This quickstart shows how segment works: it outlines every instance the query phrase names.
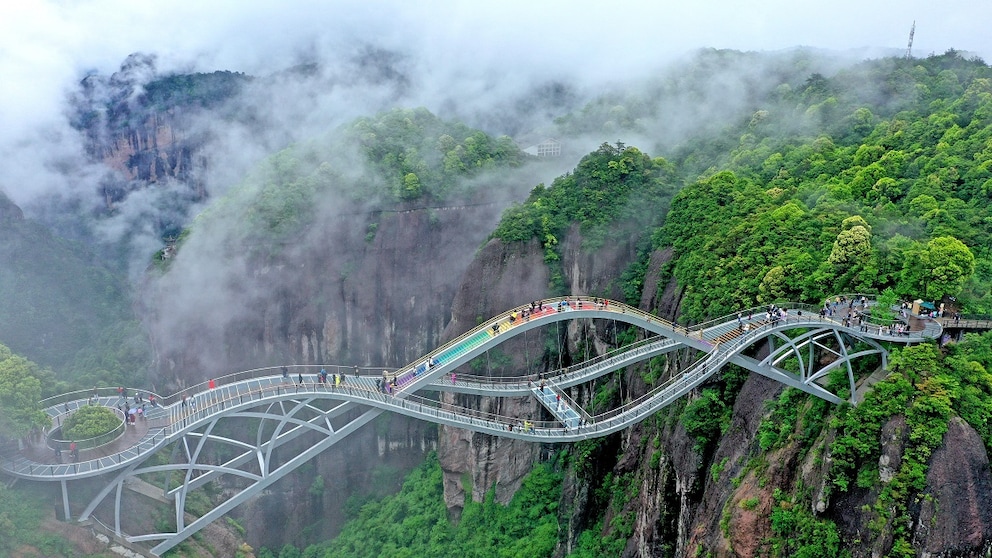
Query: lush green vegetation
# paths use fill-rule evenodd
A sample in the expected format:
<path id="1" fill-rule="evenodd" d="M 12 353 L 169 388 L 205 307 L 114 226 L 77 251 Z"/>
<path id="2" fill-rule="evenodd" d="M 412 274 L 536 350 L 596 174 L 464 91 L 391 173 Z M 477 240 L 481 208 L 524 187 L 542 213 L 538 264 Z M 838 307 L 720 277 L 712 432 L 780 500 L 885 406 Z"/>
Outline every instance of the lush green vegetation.
<path id="1" fill-rule="evenodd" d="M 0 345 L 0 431 L 2 435 L 17 438 L 27 434 L 33 430 L 49 426 L 50 421 L 37 404 L 41 399 L 43 381 L 52 379 L 51 373 L 43 371 L 38 365 L 24 358 L 14 354 L 6 346 Z"/>
<path id="2" fill-rule="evenodd" d="M 23 219 L 0 219 L 0 308 L 0 342 L 15 352 L 44 366 L 56 369 L 59 374 L 41 386 L 46 395 L 95 384 L 110 385 L 141 381 L 150 359 L 147 343 L 132 321 L 130 294 L 123 281 L 114 271 L 105 267 L 83 246 L 57 238 L 39 224 Z M 0 214 L 6 214 L 11 202 L 0 192 Z"/>
<path id="3" fill-rule="evenodd" d="M 160 77 L 144 85 L 144 93 L 140 100 L 142 104 L 157 111 L 163 111 L 179 107 L 199 106 L 205 108 L 212 108 L 235 96 L 252 78 L 242 73 L 226 71 L 217 71 L 209 73 L 175 74 Z"/>
<path id="4" fill-rule="evenodd" d="M 683 312 L 692 320 L 722 314 L 740 307 L 782 299 L 817 301 L 834 292 L 880 291 L 890 286 L 901 299 L 936 299 L 953 294 L 973 312 L 992 312 L 989 275 L 975 272 L 990 269 L 992 151 L 987 148 L 992 137 L 992 71 L 980 61 L 966 61 L 953 53 L 904 66 L 899 61 L 879 61 L 830 78 L 812 76 L 800 90 L 783 97 L 798 109 L 783 105 L 757 114 L 739 129 L 740 137 L 725 170 L 711 173 L 686 187 L 674 201 L 671 214 L 654 238 L 656 247 L 673 246 L 678 252 L 673 275 L 688 288 Z M 858 80 L 893 82 L 913 91 L 912 100 L 878 107 L 859 95 Z M 805 122 L 802 134 L 783 134 L 787 118 Z M 821 114 L 829 106 L 830 119 Z"/>
<path id="5" fill-rule="evenodd" d="M 559 243 L 572 223 L 579 223 L 583 238 L 583 249 L 594 252 L 608 242 L 626 242 L 643 236 L 645 230 L 660 223 L 666 207 L 678 184 L 672 166 L 662 158 L 653 159 L 636 148 L 618 143 L 614 145 L 604 143 L 594 152 L 584 157 L 573 171 L 555 179 L 549 188 L 541 184 L 534 188 L 526 201 L 507 210 L 492 236 L 507 242 L 525 242 L 537 237 L 544 248 L 545 260 L 552 268 L 553 276 L 560 279 L 561 273 L 558 262 L 561 256 Z M 641 289 L 634 289 L 629 296 L 635 304 Z M 644 275 L 643 271 L 629 278 L 631 282 L 639 281 Z"/>
<path id="6" fill-rule="evenodd" d="M 422 107 L 413 110 L 398 109 L 383 113 L 374 118 L 360 118 L 347 129 L 349 141 L 359 144 L 366 159 L 385 181 L 388 189 L 397 199 L 410 200 L 423 198 L 443 199 L 451 194 L 464 178 L 473 176 L 484 170 L 520 166 L 525 156 L 508 136 L 493 138 L 480 131 L 471 129 L 463 124 L 444 122 Z"/>
<path id="7" fill-rule="evenodd" d="M 843 558 L 852 555 L 844 547 L 839 530 L 834 522 L 814 516 L 805 502 L 797 502 L 777 492 L 775 496 L 775 505 L 770 518 L 772 532 L 774 536 L 770 543 L 772 556 L 796 558 Z"/>
<path id="8" fill-rule="evenodd" d="M 348 558 L 388 556 L 399 557 L 433 556 L 440 557 L 550 557 L 557 542 L 557 506 L 562 476 L 551 464 L 539 464 L 528 476 L 509 504 L 504 506 L 494 501 L 494 490 L 488 491 L 483 502 L 477 503 L 468 499 L 457 525 L 449 521 L 442 493 L 442 471 L 436 457 L 433 453 L 424 464 L 409 475 L 399 493 L 362 506 L 355 519 L 348 522 L 339 536 L 330 542 L 311 546 L 302 551 L 288 545 L 276 552 L 264 549 L 258 553 L 259 558 Z"/>
<path id="9" fill-rule="evenodd" d="M 67 418 L 62 427 L 62 438 L 66 440 L 84 440 L 96 437 L 110 432 L 121 425 L 122 419 L 116 415 L 112 409 L 99 405 L 88 405 L 80 408 Z"/>
<path id="10" fill-rule="evenodd" d="M 674 198 L 664 223 L 652 231 L 652 249 L 674 248 L 675 256 L 662 273 L 661 289 L 670 275 L 682 287 L 681 320 L 700 321 L 751 306 L 786 300 L 820 303 L 828 295 L 845 292 L 882 292 L 888 303 L 919 298 L 952 303 L 966 312 L 992 314 L 992 118 L 992 70 L 982 62 L 951 52 L 921 60 L 879 60 L 849 68 L 829 77 L 817 74 L 775 88 L 760 101 L 766 105 L 717 137 L 687 143 L 668 156 L 670 176 L 688 183 Z M 859 407 L 836 409 L 794 390 L 786 390 L 759 427 L 759 447 L 766 451 L 797 443 L 802 454 L 826 451 L 816 445 L 829 420 L 839 435 L 832 449 L 831 487 L 839 492 L 880 486 L 877 466 L 881 425 L 895 417 L 906 417 L 909 438 L 896 478 L 880 490 L 873 529 L 893 532 L 895 555 L 910 547 L 906 531 L 908 503 L 923 489 L 930 454 L 940 445 L 949 420 L 958 415 L 979 431 L 990 449 L 987 359 L 988 336 L 952 346 L 944 354 L 931 345 L 904 350 L 892 359 L 893 374 Z M 574 223 L 585 233 L 599 226 L 617 229 L 627 225 L 613 210 L 625 200 L 606 173 L 585 173 L 581 163 L 574 177 L 592 176 L 585 187 L 569 173 L 547 189 L 538 187 L 527 202 L 508 211 L 494 235 L 507 241 L 541 240 L 554 274 L 558 237 Z M 848 554 L 829 515 L 812 515 L 807 486 L 775 498 L 772 549 L 775 555 L 840 556 Z M 687 403 L 679 418 L 703 455 L 727 427 L 739 384 L 722 378 Z M 650 113 L 650 104 L 642 98 L 623 107 L 624 99 L 612 99 L 567 122 L 572 126 L 608 118 L 613 127 L 637 129 Z M 587 211 L 600 209 L 585 192 L 597 187 L 619 202 L 591 218 Z M 643 277 L 644 259 L 639 259 L 623 277 L 632 287 Z M 609 538 L 615 531 L 603 521 L 582 536 Z M 604 520 L 618 510 L 601 502 L 593 513 Z M 724 465 L 714 464 L 717 478 Z"/>
<path id="11" fill-rule="evenodd" d="M 465 200 L 484 191 L 485 183 L 468 180 L 489 171 L 522 165 L 525 156 L 508 137 L 494 138 L 458 123 L 445 122 L 423 108 L 393 110 L 374 117 L 362 118 L 340 129 L 337 139 L 323 138 L 291 146 L 269 157 L 242 183 L 200 216 L 178 239 L 180 248 L 195 228 L 205 229 L 215 224 L 234 223 L 235 234 L 251 253 L 277 254 L 304 235 L 322 213 L 363 215 L 385 210 L 401 209 L 457 200 Z M 372 219 L 364 224 L 367 240 L 374 240 L 377 223 Z M 158 258 L 157 263 L 164 267 L 168 262 Z"/>
<path id="12" fill-rule="evenodd" d="M 0 557 L 21 556 L 43 556 L 55 558 L 80 556 L 78 549 L 56 533 L 41 528 L 46 511 L 50 509 L 50 500 L 39 498 L 38 487 L 21 485 L 9 489 L 5 483 L 0 483 L 0 533 L 4 533 L 0 540 Z"/>

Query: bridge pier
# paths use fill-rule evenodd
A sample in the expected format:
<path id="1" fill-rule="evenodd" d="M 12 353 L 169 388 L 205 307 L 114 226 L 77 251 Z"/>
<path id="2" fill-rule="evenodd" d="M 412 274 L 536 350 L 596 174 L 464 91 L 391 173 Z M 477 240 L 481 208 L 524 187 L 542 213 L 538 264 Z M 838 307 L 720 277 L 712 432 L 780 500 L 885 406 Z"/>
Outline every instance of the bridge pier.
<path id="1" fill-rule="evenodd" d="M 63 511 L 63 516 L 65 521 L 71 521 L 71 513 L 69 504 L 68 491 L 67 480 L 63 479 L 60 481 L 62 497 Z"/>

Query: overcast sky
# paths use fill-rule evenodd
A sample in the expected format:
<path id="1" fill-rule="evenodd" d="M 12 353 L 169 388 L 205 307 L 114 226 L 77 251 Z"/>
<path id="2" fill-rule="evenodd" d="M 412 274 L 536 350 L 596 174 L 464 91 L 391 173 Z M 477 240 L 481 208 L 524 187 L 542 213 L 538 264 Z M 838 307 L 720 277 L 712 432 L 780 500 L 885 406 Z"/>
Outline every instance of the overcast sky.
<path id="1" fill-rule="evenodd" d="M 700 47 L 771 50 L 800 45 L 838 49 L 869 47 L 905 49 L 911 23 L 918 22 L 913 53 L 920 56 L 953 48 L 975 52 L 987 61 L 992 60 L 992 39 L 987 26 L 992 19 L 992 0 L 817 1 L 775 0 L 732 2 L 722 0 L 577 2 L 573 0 L 415 1 L 290 0 L 285 2 L 246 0 L 30 0 L 4 3 L 0 17 L 0 121 L 8 133 L 38 121 L 58 108 L 63 92 L 88 71 L 111 73 L 130 52 L 156 52 L 162 69 L 231 70 L 257 74 L 294 62 L 311 49 L 343 49 L 356 40 L 375 42 L 396 48 L 409 48 L 437 61 L 439 70 L 458 77 L 487 66 L 533 71 L 591 72 L 606 75 L 628 71 L 638 63 L 659 60 Z"/>
<path id="2" fill-rule="evenodd" d="M 63 112 L 65 96 L 88 73 L 112 74 L 128 54 L 138 51 L 157 54 L 159 70 L 234 70 L 259 76 L 319 55 L 324 61 L 366 43 L 410 53 L 421 78 L 437 89 L 457 85 L 467 91 L 485 90 L 495 75 L 523 82 L 539 77 L 565 77 L 578 82 L 603 82 L 653 69 L 666 60 L 703 46 L 744 50 L 776 50 L 800 45 L 840 50 L 863 48 L 905 49 L 911 24 L 917 24 L 913 53 L 919 57 L 957 47 L 992 61 L 988 24 L 992 19 L 992 0 L 965 0 L 943 3 L 932 0 L 800 2 L 793 0 L 757 0 L 750 2 L 702 0 L 672 2 L 615 0 L 610 2 L 510 0 L 491 1 L 331 0 L 261 1 L 248 0 L 29 0 L 5 3 L 0 10 L 0 158 L 0 187 L 13 196 L 38 174 L 26 166 L 17 168 L 18 152 L 53 139 L 60 150 L 73 150 Z"/>

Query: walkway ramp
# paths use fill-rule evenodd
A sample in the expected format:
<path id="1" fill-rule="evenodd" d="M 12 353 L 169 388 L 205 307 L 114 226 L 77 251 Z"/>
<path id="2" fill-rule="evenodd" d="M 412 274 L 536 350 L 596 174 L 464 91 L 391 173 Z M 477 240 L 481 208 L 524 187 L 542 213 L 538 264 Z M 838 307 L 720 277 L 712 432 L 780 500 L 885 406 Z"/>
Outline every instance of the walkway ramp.
<path id="1" fill-rule="evenodd" d="M 563 425 L 566 430 L 575 430 L 589 418 L 584 410 L 556 385 L 552 382 L 544 381 L 532 387 L 532 392 L 539 402 Z"/>

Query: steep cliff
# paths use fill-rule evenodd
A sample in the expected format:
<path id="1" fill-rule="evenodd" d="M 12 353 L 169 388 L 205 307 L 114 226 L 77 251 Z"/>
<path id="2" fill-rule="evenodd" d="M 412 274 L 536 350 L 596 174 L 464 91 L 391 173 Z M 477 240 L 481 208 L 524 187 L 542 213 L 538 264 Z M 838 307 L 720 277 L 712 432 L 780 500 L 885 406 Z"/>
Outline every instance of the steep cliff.
<path id="1" fill-rule="evenodd" d="M 909 431 L 905 419 L 896 415 L 879 432 L 878 480 L 866 487 L 838 494 L 830 475 L 831 447 L 839 431 L 830 425 L 832 409 L 822 402 L 784 397 L 782 384 L 757 375 L 740 375 L 736 378 L 715 380 L 717 386 L 738 381 L 725 429 L 716 437 L 703 443 L 683 427 L 684 402 L 665 410 L 652 419 L 595 444 L 585 460 L 577 455 L 588 449 L 568 447 L 580 465 L 568 470 L 561 500 L 562 541 L 556 556 L 565 556 L 578 549 L 578 538 L 586 529 L 598 530 L 604 539 L 620 538 L 623 557 L 789 555 L 808 544 L 821 545 L 827 555 L 837 551 L 857 557 L 888 555 L 893 551 L 895 525 L 878 522 L 879 487 L 893 481 L 907 447 Z M 972 427 L 956 417 L 928 461 L 925 487 L 912 498 L 907 519 L 915 556 L 984 557 L 991 545 L 992 509 L 983 498 L 991 492 L 992 475 L 985 446 Z M 445 478 L 445 500 L 456 515 L 468 489 L 476 502 L 493 486 L 500 501 L 508 501 L 533 462 L 546 458 L 562 447 L 543 448 L 444 427 L 438 445 Z M 509 303 L 539 297 L 546 274 L 533 270 L 542 253 L 538 244 L 508 246 L 496 240 L 490 242 L 469 268 L 455 307 L 461 310 L 451 324 L 468 321 L 504 296 Z M 796 424 L 789 425 L 789 442 L 770 449 L 762 448 L 762 425 L 779 399 L 798 406 Z M 679 302 L 673 280 L 669 285 L 644 291 L 643 308 L 678 308 Z M 634 397 L 648 389 L 638 367 L 625 372 L 622 382 Z M 518 401 L 498 410 L 538 418 L 543 411 L 532 402 Z M 609 283 L 611 276 L 603 271 L 598 277 L 574 277 L 565 272 L 570 284 Z M 600 269 L 622 269 L 631 251 L 612 259 L 608 252 L 596 256 L 614 264 Z M 457 403 L 495 411 L 494 402 L 461 397 Z M 669 250 L 652 253 L 650 269 L 661 269 L 671 254 Z M 568 334 L 573 343 L 596 328 Z M 573 389 L 576 399 L 588 401 L 588 395 Z M 482 277 L 489 278 L 485 287 L 474 287 Z M 666 366 L 677 366 L 677 354 Z"/>
<path id="2" fill-rule="evenodd" d="M 142 314 L 153 341 L 156 360 L 156 388 L 165 392 L 234 371 L 285 364 L 329 364 L 361 367 L 366 373 L 405 365 L 441 344 L 453 308 L 460 308 L 456 296 L 461 278 L 508 203 L 528 187 L 511 170 L 518 162 L 512 146 L 461 126 L 444 123 L 421 108 L 361 120 L 331 140 L 290 148 L 275 155 L 192 225 L 173 250 L 161 253 L 144 280 Z M 319 458 L 244 510 L 256 542 L 274 548 L 290 541 L 301 545 L 334 535 L 354 503 L 398 488 L 403 476 L 438 443 L 434 425 L 387 415 Z M 306 511 L 292 520 L 299 530 L 269 528 L 277 511 L 295 509 L 299 500 L 307 501 Z M 398 164 L 395 149 L 405 149 L 419 141 L 423 149 L 406 151 Z"/>

